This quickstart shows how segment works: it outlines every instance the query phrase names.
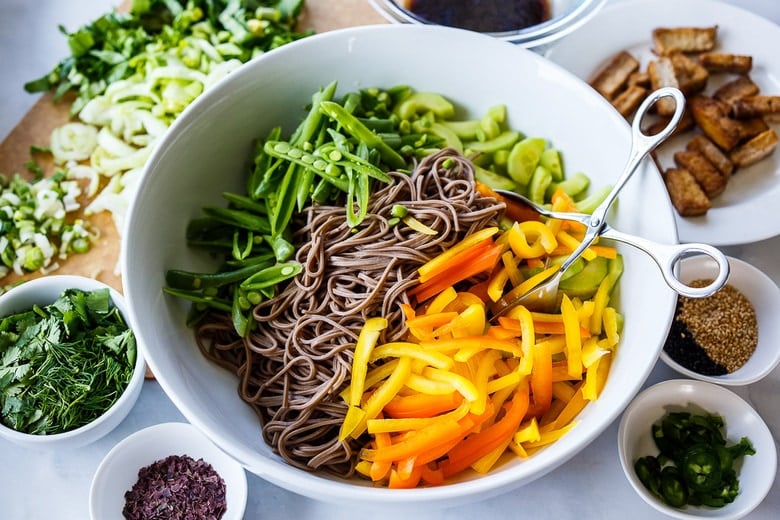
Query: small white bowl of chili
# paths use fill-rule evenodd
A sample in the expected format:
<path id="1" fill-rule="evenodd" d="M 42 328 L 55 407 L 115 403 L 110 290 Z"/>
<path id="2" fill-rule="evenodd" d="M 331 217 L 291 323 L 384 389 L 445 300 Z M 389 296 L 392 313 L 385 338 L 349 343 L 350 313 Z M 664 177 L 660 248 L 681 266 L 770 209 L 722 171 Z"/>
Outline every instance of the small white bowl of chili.
<path id="1" fill-rule="evenodd" d="M 87 277 L 72 275 L 50 275 L 24 282 L 0 295 L 0 356 L 3 360 L 5 373 L 0 373 L 1 412 L 0 437 L 29 448 L 73 449 L 92 443 L 114 429 L 132 409 L 141 391 L 147 366 L 128 322 L 125 300 L 120 292 L 101 282 Z M 72 306 L 81 307 L 79 312 L 69 311 Z M 65 319 L 67 311 L 73 315 Z"/>
<path id="2" fill-rule="evenodd" d="M 121 441 L 106 455 L 93 476 L 89 500 L 90 517 L 95 520 L 114 518 L 138 519 L 167 517 L 174 518 L 216 518 L 220 520 L 239 520 L 243 518 L 247 499 L 247 482 L 244 468 L 212 443 L 202 432 L 189 423 L 173 422 L 154 425 L 135 432 Z M 168 511 L 168 516 L 153 516 L 154 511 Z"/>
<path id="3" fill-rule="evenodd" d="M 691 378 L 723 385 L 739 386 L 754 383 L 769 374 L 780 362 L 780 289 L 768 275 L 746 262 L 729 257 L 730 275 L 723 289 L 714 295 L 700 300 L 696 300 L 680 297 L 674 319 L 660 358 L 673 370 Z M 681 262 L 680 279 L 686 283 L 712 279 L 718 266 L 708 259 L 700 256 L 685 259 Z"/>
<path id="4" fill-rule="evenodd" d="M 673 379 L 654 384 L 638 394 L 622 415 L 618 430 L 618 452 L 621 465 L 631 486 L 647 504 L 665 515 L 682 520 L 705 518 L 723 520 L 734 520 L 746 517 L 760 505 L 772 489 L 777 470 L 777 449 L 771 432 L 762 418 L 750 404 L 728 388 L 707 382 L 685 379 Z M 661 467 L 674 466 L 683 475 L 692 475 L 687 471 L 692 469 L 700 475 L 715 479 L 720 474 L 721 484 L 716 484 L 712 490 L 703 492 L 692 488 L 687 478 L 683 477 L 686 483 L 681 486 L 670 484 L 682 477 L 663 473 L 654 493 L 646 485 L 648 474 L 653 474 L 656 470 L 646 471 L 638 461 L 646 457 L 659 458 L 662 447 L 667 454 L 670 446 L 685 452 L 696 450 L 705 443 L 711 449 L 715 443 L 713 435 L 702 435 L 702 424 L 718 428 L 724 447 L 733 453 L 724 460 L 717 450 L 720 469 L 713 474 L 706 468 L 688 468 L 689 464 L 702 463 L 700 456 L 689 452 L 690 458 L 682 457 L 682 463 L 674 457 L 656 459 Z M 726 471 L 734 471 L 738 490 L 735 497 L 731 488 L 725 494 L 730 497 L 724 504 L 696 505 L 697 500 L 691 498 L 694 493 L 720 498 L 725 482 L 732 482 Z M 686 498 L 684 505 L 670 505 L 668 493 L 679 495 L 682 486 L 688 491 L 681 491 Z M 685 418 L 674 417 L 675 414 L 689 414 L 691 423 L 685 427 Z M 746 443 L 753 449 L 744 453 L 737 448 Z M 667 429 L 663 422 L 670 418 L 674 427 Z M 723 422 L 719 426 L 713 420 Z M 696 438 L 696 447 L 691 445 Z M 659 435 L 656 429 L 664 433 Z"/>

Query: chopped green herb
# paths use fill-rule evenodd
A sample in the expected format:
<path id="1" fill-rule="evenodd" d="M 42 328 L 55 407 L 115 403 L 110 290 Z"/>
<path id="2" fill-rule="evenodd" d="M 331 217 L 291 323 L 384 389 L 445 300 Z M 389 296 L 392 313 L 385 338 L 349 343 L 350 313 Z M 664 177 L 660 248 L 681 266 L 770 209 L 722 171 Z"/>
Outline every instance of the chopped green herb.
<path id="1" fill-rule="evenodd" d="M 114 404 L 125 390 L 133 375 L 137 352 L 135 336 L 111 301 L 108 288 L 90 291 L 69 288 L 53 303 L 44 307 L 35 307 L 0 319 L 0 418 L 3 424 L 20 432 L 43 435 L 66 432 L 88 424 L 100 416 Z"/>

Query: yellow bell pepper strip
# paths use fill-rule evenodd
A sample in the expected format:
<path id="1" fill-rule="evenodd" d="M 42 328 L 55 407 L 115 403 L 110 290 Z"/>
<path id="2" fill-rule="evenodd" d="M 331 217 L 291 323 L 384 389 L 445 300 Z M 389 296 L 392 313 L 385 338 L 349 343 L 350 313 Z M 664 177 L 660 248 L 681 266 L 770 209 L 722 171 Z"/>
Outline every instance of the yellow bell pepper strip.
<path id="1" fill-rule="evenodd" d="M 571 384 L 567 381 L 555 381 L 552 385 L 553 398 L 559 401 L 566 403 L 571 399 L 576 391 Z"/>
<path id="2" fill-rule="evenodd" d="M 615 346 L 619 343 L 618 324 L 618 316 L 616 310 L 611 307 L 607 307 L 603 313 L 603 319 L 604 327 L 608 342 L 611 346 Z"/>
<path id="3" fill-rule="evenodd" d="M 461 375 L 450 371 L 438 369 L 431 367 L 426 367 L 423 371 L 422 375 L 436 381 L 446 382 L 450 384 L 469 402 L 474 402 L 478 397 L 478 392 L 473 382 Z"/>
<path id="4" fill-rule="evenodd" d="M 441 328 L 441 332 L 449 332 L 453 338 L 476 336 L 484 334 L 487 322 L 486 321 L 485 308 L 483 303 L 471 304 L 458 314 L 451 320 L 450 324 Z"/>
<path id="5" fill-rule="evenodd" d="M 425 314 L 435 314 L 444 312 L 446 308 L 458 298 L 458 292 L 452 287 L 448 287 L 437 295 L 431 302 L 425 310 Z"/>
<path id="6" fill-rule="evenodd" d="M 477 391 L 478 397 L 471 405 L 471 411 L 478 414 L 482 413 L 486 409 L 488 397 L 487 387 L 489 379 L 496 373 L 495 362 L 501 357 L 500 353 L 494 350 L 489 350 L 480 354 L 473 380 Z"/>
<path id="7" fill-rule="evenodd" d="M 441 369 L 448 370 L 452 367 L 454 362 L 450 357 L 434 351 L 424 349 L 415 343 L 405 342 L 390 342 L 374 348 L 370 355 L 369 361 L 374 362 L 389 357 L 399 358 L 404 357 L 421 360 L 428 365 Z"/>
<path id="8" fill-rule="evenodd" d="M 537 418 L 533 417 L 528 421 L 524 422 L 518 429 L 513 437 L 514 442 L 521 444 L 525 442 L 535 442 L 541 439 Z"/>
<path id="9" fill-rule="evenodd" d="M 434 340 L 428 340 L 420 341 L 419 346 L 426 350 L 444 352 L 469 351 L 472 355 L 482 350 L 491 349 L 502 351 L 514 355 L 520 355 L 521 353 L 516 339 L 504 340 L 491 337 L 487 335 L 474 336 L 457 338 L 446 338 Z M 456 361 L 465 362 L 469 357 L 456 358 Z"/>
<path id="10" fill-rule="evenodd" d="M 566 354 L 568 370 L 568 374 L 571 379 L 577 379 L 582 377 L 581 345 L 580 324 L 578 320 L 576 309 L 566 294 L 564 293 L 561 304 L 561 309 L 564 322 L 566 342 Z"/>
<path id="11" fill-rule="evenodd" d="M 502 254 L 501 259 L 508 278 L 512 286 L 516 286 L 523 282 L 523 276 L 518 267 L 518 264 L 512 252 L 511 251 L 507 251 Z"/>
<path id="12" fill-rule="evenodd" d="M 556 236 L 557 242 L 566 248 L 562 251 L 556 251 L 556 253 L 563 254 L 569 253 L 575 250 L 583 240 L 581 238 L 575 237 L 564 230 L 560 230 Z M 597 254 L 593 250 L 591 245 L 583 251 L 582 256 L 585 260 L 590 261 L 596 258 Z"/>
<path id="13" fill-rule="evenodd" d="M 488 473 L 503 454 L 507 450 L 508 446 L 512 441 L 512 437 L 509 437 L 497 447 L 470 465 L 477 472 L 483 474 Z"/>
<path id="14" fill-rule="evenodd" d="M 393 371 L 397 365 L 399 360 L 395 359 L 389 361 L 370 370 L 365 377 L 365 388 L 371 388 L 378 383 L 388 377 Z M 341 391 L 339 395 L 345 402 L 349 403 L 349 398 L 352 388 L 351 382 L 345 389 Z"/>
<path id="15" fill-rule="evenodd" d="M 372 352 L 377 343 L 382 331 L 388 327 L 388 321 L 384 318 L 374 317 L 366 320 L 359 334 L 357 342 L 355 347 L 351 375 L 351 387 L 348 406 L 359 406 L 364 390 L 365 378 L 367 373 L 369 360 Z"/>
<path id="16" fill-rule="evenodd" d="M 484 241 L 489 239 L 500 230 L 496 227 L 490 227 L 473 233 L 465 238 L 457 244 L 444 252 L 436 256 L 418 269 L 418 273 L 421 283 L 426 281 L 442 273 L 449 271 L 453 260 L 464 252 L 483 243 Z"/>
<path id="17" fill-rule="evenodd" d="M 405 388 L 427 395 L 437 396 L 442 395 L 446 395 L 452 393 L 455 389 L 450 383 L 441 381 L 435 381 L 414 372 L 412 372 L 407 377 L 405 384 Z"/>
<path id="18" fill-rule="evenodd" d="M 366 430 L 366 420 L 378 417 L 384 407 L 399 391 L 403 387 L 406 380 L 411 371 L 411 358 L 405 357 L 401 357 L 398 364 L 392 373 L 368 398 L 365 404 L 362 408 L 364 415 L 362 419 L 351 431 L 347 431 L 346 435 L 357 439 Z"/>
<path id="19" fill-rule="evenodd" d="M 402 418 L 433 417 L 445 412 L 451 411 L 457 408 L 464 400 L 461 394 L 451 390 L 449 393 L 442 395 L 434 395 L 419 393 L 406 396 L 399 395 L 395 397 L 384 406 L 384 413 L 393 418 Z"/>
<path id="20" fill-rule="evenodd" d="M 517 430 L 528 408 L 529 402 L 528 392 L 516 391 L 510 405 L 506 408 L 504 416 L 491 426 L 471 435 L 449 452 L 446 459 L 440 464 L 445 478 L 448 478 L 459 473 L 512 437 Z"/>
<path id="21" fill-rule="evenodd" d="M 578 414 L 582 411 L 589 401 L 584 397 L 580 387 L 561 411 L 556 418 L 551 424 L 553 429 L 559 429 L 571 423 L 576 416 Z"/>
<path id="22" fill-rule="evenodd" d="M 598 370 L 600 362 L 600 358 L 596 358 L 594 362 L 587 368 L 584 382 L 582 388 L 582 394 L 584 399 L 591 401 L 596 400 L 598 393 Z"/>

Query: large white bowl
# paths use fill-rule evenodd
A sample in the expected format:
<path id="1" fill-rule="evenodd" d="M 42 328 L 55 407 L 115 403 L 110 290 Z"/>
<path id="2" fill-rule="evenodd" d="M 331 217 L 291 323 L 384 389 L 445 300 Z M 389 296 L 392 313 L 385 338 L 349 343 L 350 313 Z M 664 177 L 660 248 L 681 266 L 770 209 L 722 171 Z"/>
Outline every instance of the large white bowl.
<path id="1" fill-rule="evenodd" d="M 777 470 L 777 455 L 775 441 L 767 425 L 751 405 L 729 389 L 705 381 L 685 380 L 668 380 L 654 385 L 643 391 L 629 406 L 621 419 L 618 436 L 618 450 L 621 464 L 630 484 L 642 499 L 655 509 L 669 516 L 683 520 L 706 518 L 722 520 L 731 520 L 745 517 L 761 503 L 772 488 Z M 685 411 L 696 414 L 707 413 L 720 415 L 724 420 L 727 445 L 735 444 L 743 437 L 748 437 L 756 451 L 755 455 L 743 457 L 738 467 L 740 493 L 734 501 L 721 508 L 687 506 L 683 508 L 670 507 L 649 492 L 640 481 L 633 468 L 635 460 L 646 455 L 657 455 L 659 451 L 652 438 L 651 427 L 668 413 Z"/>
<path id="2" fill-rule="evenodd" d="M 527 483 L 555 469 L 593 441 L 622 411 L 654 367 L 675 309 L 675 294 L 664 284 L 654 263 L 638 251 L 624 248 L 625 269 L 621 283 L 620 310 L 626 316 L 621 346 L 602 396 L 581 413 L 578 426 L 571 434 L 526 460 L 516 460 L 483 476 L 469 475 L 450 485 L 414 490 L 378 489 L 361 480 L 346 481 L 294 469 L 263 443 L 256 414 L 237 397 L 235 377 L 202 357 L 185 322 L 188 305 L 162 293 L 166 269 L 212 269 L 216 266 L 184 245 L 187 220 L 198 215 L 205 204 L 221 204 L 221 192 L 243 188 L 243 173 L 254 139 L 280 123 L 288 133 L 296 126 L 312 93 L 336 79 L 341 93 L 363 87 L 408 84 L 416 89 L 442 93 L 458 104 L 463 115 L 480 116 L 497 103 L 506 103 L 510 125 L 530 135 L 545 136 L 563 152 L 568 172 L 585 171 L 597 187 L 615 182 L 628 155 L 630 138 L 627 123 L 589 87 L 564 70 L 529 51 L 478 33 L 433 26 L 384 25 L 354 28 L 320 34 L 283 47 L 252 61 L 204 94 L 181 115 L 151 156 L 124 229 L 122 264 L 125 292 L 152 372 L 183 415 L 253 473 L 294 492 L 327 501 L 356 503 L 452 504 L 486 498 Z M 662 242 L 677 242 L 673 213 L 658 172 L 649 160 L 624 188 L 612 223 L 616 228 Z"/>
<path id="3" fill-rule="evenodd" d="M 133 373 L 130 381 L 120 397 L 107 411 L 91 422 L 78 428 L 62 433 L 46 435 L 38 435 L 21 432 L 0 424 L 0 436 L 14 443 L 31 448 L 72 449 L 89 444 L 104 436 L 118 426 L 132 409 L 142 389 L 146 370 L 146 364 L 139 345 Z M 108 289 L 112 301 L 126 321 L 130 322 L 127 304 L 121 293 L 101 282 L 87 277 L 71 275 L 50 275 L 25 282 L 0 296 L 0 319 L 6 316 L 31 309 L 34 305 L 45 306 L 51 304 L 67 289 L 77 289 L 88 291 Z"/>

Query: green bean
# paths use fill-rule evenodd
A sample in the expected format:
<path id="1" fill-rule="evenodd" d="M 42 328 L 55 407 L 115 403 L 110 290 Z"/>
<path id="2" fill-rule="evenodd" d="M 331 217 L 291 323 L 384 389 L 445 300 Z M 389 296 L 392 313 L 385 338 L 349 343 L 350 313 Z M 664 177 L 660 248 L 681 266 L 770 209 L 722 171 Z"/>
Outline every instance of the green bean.
<path id="1" fill-rule="evenodd" d="M 199 292 L 179 290 L 169 287 L 163 287 L 163 291 L 174 296 L 190 301 L 197 304 L 202 304 L 210 308 L 226 312 L 231 312 L 231 304 L 223 300 L 210 296 L 205 296 Z"/>
<path id="2" fill-rule="evenodd" d="M 265 214 L 267 211 L 265 205 L 249 197 L 229 192 L 224 192 L 222 195 L 231 205 L 237 209 L 245 209 L 256 213 Z"/>
<path id="3" fill-rule="evenodd" d="M 239 287 L 244 290 L 260 290 L 278 285 L 278 284 L 295 276 L 301 272 L 303 267 L 299 262 L 283 262 L 267 267 L 257 272 L 240 283 Z"/>
<path id="4" fill-rule="evenodd" d="M 348 191 L 348 184 L 341 168 L 332 162 L 327 160 L 321 156 L 310 153 L 300 148 L 296 148 L 285 141 L 266 141 L 264 151 L 275 157 L 289 161 L 309 169 L 340 190 L 344 192 Z"/>
<path id="5" fill-rule="evenodd" d="M 270 231 L 270 224 L 267 216 L 259 216 L 247 211 L 211 206 L 204 206 L 203 211 L 206 215 L 211 217 L 226 224 L 266 234 Z"/>
<path id="6" fill-rule="evenodd" d="M 295 249 L 293 245 L 283 234 L 280 234 L 275 236 L 266 236 L 266 241 L 269 242 L 272 248 L 273 254 L 277 262 L 284 262 L 290 259 L 295 254 Z"/>
<path id="7" fill-rule="evenodd" d="M 375 133 L 369 129 L 358 119 L 347 111 L 340 104 L 333 102 L 322 102 L 321 107 L 322 112 L 332 119 L 351 135 L 371 148 L 378 149 L 384 162 L 392 168 L 400 168 L 406 166 L 406 161 L 394 150 L 389 146 Z"/>
<path id="8" fill-rule="evenodd" d="M 310 141 L 319 130 L 322 120 L 322 113 L 320 109 L 320 104 L 324 101 L 328 101 L 332 100 L 336 92 L 337 82 L 333 81 L 324 88 L 315 93 L 312 97 L 312 103 L 307 116 L 296 129 L 290 138 L 290 142 L 297 145 Z M 278 136 L 273 140 L 278 140 Z"/>
<path id="9" fill-rule="evenodd" d="M 195 272 L 177 269 L 169 269 L 166 273 L 166 283 L 168 287 L 174 290 L 193 291 L 219 287 L 239 282 L 268 267 L 273 265 L 273 254 L 259 255 L 252 263 L 233 270 L 214 273 L 205 273 Z"/>

